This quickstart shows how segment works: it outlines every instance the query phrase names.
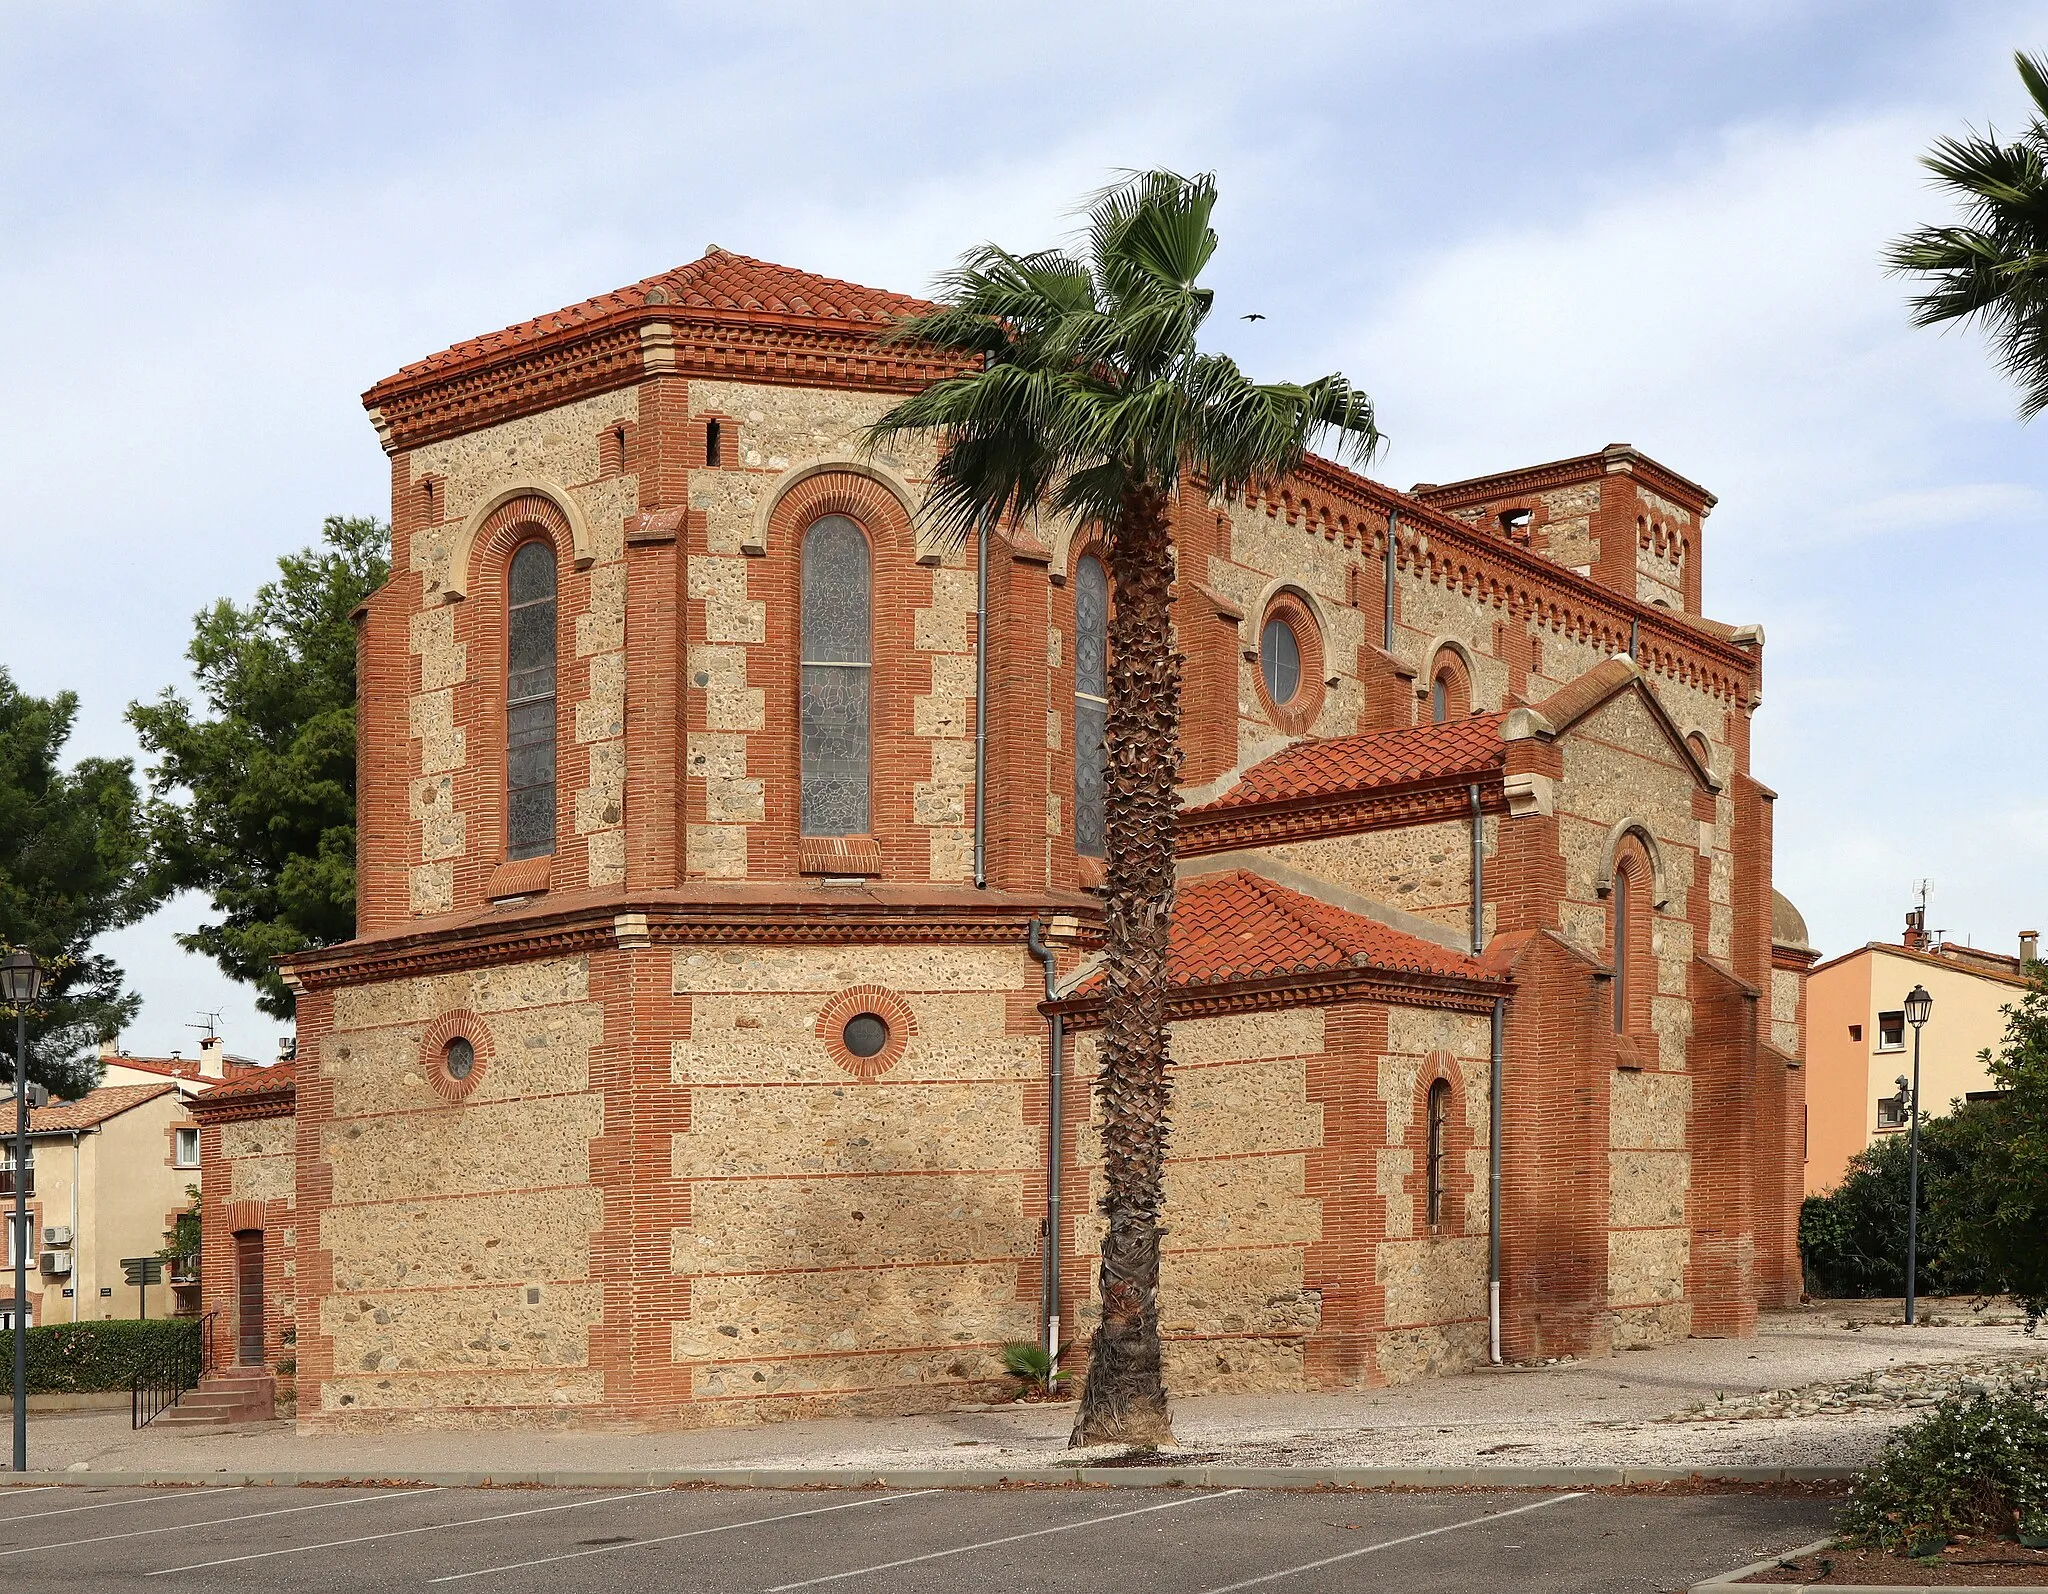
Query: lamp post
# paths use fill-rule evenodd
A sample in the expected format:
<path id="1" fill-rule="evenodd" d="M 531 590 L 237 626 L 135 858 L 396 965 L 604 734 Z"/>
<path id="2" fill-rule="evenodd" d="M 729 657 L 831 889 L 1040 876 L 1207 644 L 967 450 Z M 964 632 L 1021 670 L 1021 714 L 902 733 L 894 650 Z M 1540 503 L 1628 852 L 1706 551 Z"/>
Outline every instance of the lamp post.
<path id="1" fill-rule="evenodd" d="M 14 1065 L 15 1128 L 13 1162 L 14 1208 L 13 1214 L 14 1304 L 12 1315 L 12 1467 L 17 1474 L 27 1470 L 26 1285 L 28 1242 L 26 1195 L 29 1112 L 26 1022 L 27 1005 L 42 995 L 43 972 L 31 952 L 18 946 L 0 960 L 0 997 L 14 1006 L 17 1020 Z"/>
<path id="2" fill-rule="evenodd" d="M 1904 1000 L 1905 1015 L 1914 1032 L 1912 1079 L 1909 1107 L 1909 1188 L 1905 1320 L 1908 1325 L 1915 1324 L 1917 1255 L 1917 1209 L 1919 1165 L 1918 1135 L 1921 1032 L 1931 1013 L 1932 997 L 1925 987 L 1917 983 Z"/>

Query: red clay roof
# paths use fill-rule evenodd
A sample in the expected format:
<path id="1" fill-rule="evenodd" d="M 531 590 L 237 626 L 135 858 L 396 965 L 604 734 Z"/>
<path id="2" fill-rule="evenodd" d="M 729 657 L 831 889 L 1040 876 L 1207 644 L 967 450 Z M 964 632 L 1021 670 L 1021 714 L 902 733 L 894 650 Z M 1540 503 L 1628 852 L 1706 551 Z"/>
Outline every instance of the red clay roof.
<path id="1" fill-rule="evenodd" d="M 30 1133 L 60 1132 L 92 1128 L 128 1110 L 175 1091 L 176 1086 L 168 1081 L 161 1084 L 128 1085 L 98 1088 L 76 1101 L 53 1104 L 30 1113 Z"/>
<path id="2" fill-rule="evenodd" d="M 1504 715 L 1493 712 L 1444 723 L 1297 742 L 1254 766 L 1224 795 L 1187 812 L 1205 813 L 1302 797 L 1335 796 L 1432 779 L 1484 774 L 1504 767 L 1505 747 L 1500 734 Z"/>
<path id="3" fill-rule="evenodd" d="M 1473 958 L 1282 886 L 1245 869 L 1196 876 L 1178 885 L 1170 942 L 1171 978 L 1176 987 L 1228 983 L 1291 974 L 1370 967 L 1396 973 L 1486 979 L 1493 977 Z M 1098 974 L 1082 984 L 1076 995 L 1099 995 L 1102 980 Z"/>
<path id="4" fill-rule="evenodd" d="M 198 1080 L 200 1065 L 198 1059 L 136 1057 L 119 1054 L 104 1054 L 99 1059 L 103 1065 L 124 1067 L 133 1070 L 189 1080 Z"/>
<path id="5" fill-rule="evenodd" d="M 638 313 L 652 303 L 740 318 L 755 317 L 886 326 L 904 315 L 931 308 L 925 300 L 833 279 L 714 248 L 696 261 L 491 334 L 469 339 L 403 368 L 386 382 L 411 378 L 513 350 L 623 314 Z"/>
<path id="6" fill-rule="evenodd" d="M 290 1090 L 295 1086 L 294 1064 L 286 1062 L 253 1069 L 237 1077 L 214 1086 L 198 1099 L 198 1103 L 207 1106 L 220 1102 Z"/>

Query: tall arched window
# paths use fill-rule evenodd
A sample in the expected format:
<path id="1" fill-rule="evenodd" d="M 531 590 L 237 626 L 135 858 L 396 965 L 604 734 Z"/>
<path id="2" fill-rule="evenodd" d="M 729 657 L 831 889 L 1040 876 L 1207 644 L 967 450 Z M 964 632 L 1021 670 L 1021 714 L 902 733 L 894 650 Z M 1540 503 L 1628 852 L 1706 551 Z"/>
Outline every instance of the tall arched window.
<path id="1" fill-rule="evenodd" d="M 1105 813 L 1104 806 L 1108 584 L 1105 566 L 1091 555 L 1080 559 L 1075 576 L 1075 737 L 1074 838 L 1076 853 L 1097 858 L 1105 854 Z"/>
<path id="2" fill-rule="evenodd" d="M 1427 1099 L 1427 1159 L 1426 1202 L 1427 1222 L 1432 1231 L 1440 1226 L 1443 1214 L 1445 1159 L 1445 1140 L 1452 1090 L 1448 1081 L 1439 1079 L 1431 1085 Z"/>
<path id="3" fill-rule="evenodd" d="M 1454 648 L 1439 649 L 1432 663 L 1429 690 L 1430 722 L 1439 724 L 1463 718 L 1472 712 L 1472 685 L 1464 660 Z"/>
<path id="4" fill-rule="evenodd" d="M 1431 685 L 1431 723 L 1445 723 L 1449 717 L 1449 683 L 1446 673 L 1440 671 L 1434 678 Z"/>
<path id="5" fill-rule="evenodd" d="M 871 697 L 871 553 L 866 535 L 852 519 L 836 514 L 816 521 L 806 532 L 802 546 L 800 723 L 801 831 L 806 836 L 859 836 L 870 832 Z"/>
<path id="6" fill-rule="evenodd" d="M 553 546 L 544 540 L 529 540 L 515 550 L 509 567 L 507 643 L 507 857 L 515 860 L 551 854 L 555 847 L 556 788 L 557 559 Z"/>
<path id="7" fill-rule="evenodd" d="M 1617 870 L 1613 886 L 1613 1027 L 1616 1033 L 1626 1032 L 1629 1000 L 1629 966 L 1633 927 L 1631 921 L 1631 871 L 1625 867 Z"/>

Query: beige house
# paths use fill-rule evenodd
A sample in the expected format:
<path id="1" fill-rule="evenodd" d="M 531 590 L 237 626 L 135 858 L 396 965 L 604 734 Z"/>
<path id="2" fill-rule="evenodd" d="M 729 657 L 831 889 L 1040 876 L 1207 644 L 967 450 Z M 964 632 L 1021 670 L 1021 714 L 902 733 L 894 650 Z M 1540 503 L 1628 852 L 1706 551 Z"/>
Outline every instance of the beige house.
<path id="1" fill-rule="evenodd" d="M 2021 932 L 2017 956 L 1930 941 L 1914 911 L 1901 944 L 1874 942 L 1815 966 L 1808 978 L 1806 1192 L 1824 1193 L 1840 1181 L 1850 1158 L 1878 1138 L 1907 1128 L 1897 1079 L 1911 1076 L 1914 1038 L 1904 1016 L 1904 998 L 1919 983 L 1932 997 L 1931 1014 L 1921 1036 L 1921 1101 L 1928 1114 L 1946 1113 L 1952 1104 L 1995 1089 L 1981 1055 L 2000 1046 L 2008 1023 L 2004 1009 L 2017 1004 L 2029 985 L 2027 966 L 2038 958 L 2037 932 Z"/>
<path id="2" fill-rule="evenodd" d="M 168 1272 L 160 1284 L 140 1287 L 126 1284 L 121 1260 L 158 1254 L 176 1215 L 190 1207 L 189 1188 L 200 1182 L 198 1127 L 188 1108 L 189 1095 L 175 1080 L 165 1079 L 144 1083 L 104 1085 L 77 1101 L 54 1103 L 31 1114 L 27 1232 L 16 1229 L 12 1208 L 16 1170 L 11 1139 L 0 1153 L 0 1194 L 5 1196 L 5 1265 L 12 1269 L 18 1249 L 26 1247 L 30 1265 L 26 1320 L 30 1326 L 91 1319 L 174 1315 L 179 1292 Z M 11 1271 L 0 1310 L 12 1324 Z"/>

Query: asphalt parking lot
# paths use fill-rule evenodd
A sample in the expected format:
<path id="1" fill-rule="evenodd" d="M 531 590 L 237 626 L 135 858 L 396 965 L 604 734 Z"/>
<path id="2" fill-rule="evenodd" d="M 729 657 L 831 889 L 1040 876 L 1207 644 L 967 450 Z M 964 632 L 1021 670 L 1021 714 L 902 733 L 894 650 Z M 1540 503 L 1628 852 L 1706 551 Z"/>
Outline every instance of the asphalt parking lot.
<path id="1" fill-rule="evenodd" d="M 1303 1493 L 1220 1490 L 799 1491 L 725 1490 L 614 1491 L 315 1488 L 139 1489 L 70 1487 L 0 1489 L 0 1586 L 23 1594 L 101 1589 L 335 1591 L 397 1588 L 527 1594 L 648 1590 L 764 1594 L 846 1590 L 873 1594 L 1093 1590 L 1109 1584 L 1129 1594 L 1228 1594 L 1256 1588 L 1302 1594 L 1379 1589 L 1668 1590 L 1820 1536 L 1832 1516 L 1828 1501 L 1752 1494 L 1667 1496 L 1527 1492 Z"/>

